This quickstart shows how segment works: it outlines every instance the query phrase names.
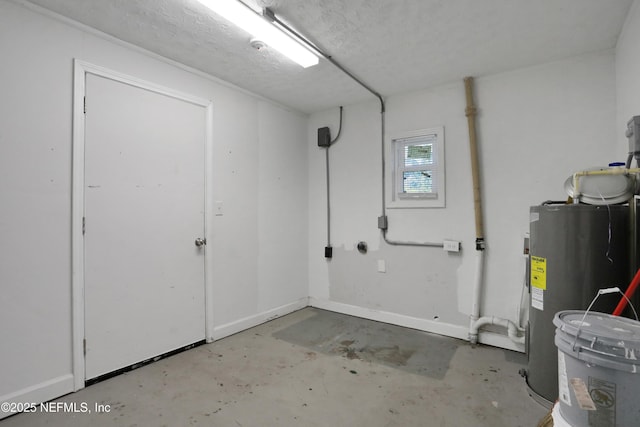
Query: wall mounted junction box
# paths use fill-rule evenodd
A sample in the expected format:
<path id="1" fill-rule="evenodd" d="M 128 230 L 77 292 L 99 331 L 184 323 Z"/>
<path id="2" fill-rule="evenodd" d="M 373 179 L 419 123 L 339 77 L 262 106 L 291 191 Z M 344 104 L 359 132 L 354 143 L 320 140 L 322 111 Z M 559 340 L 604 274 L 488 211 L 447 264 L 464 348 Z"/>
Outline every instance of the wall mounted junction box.
<path id="1" fill-rule="evenodd" d="M 329 127 L 321 127 L 323 128 L 318 128 L 318 146 L 321 147 L 329 147 L 331 144 L 330 130 Z"/>

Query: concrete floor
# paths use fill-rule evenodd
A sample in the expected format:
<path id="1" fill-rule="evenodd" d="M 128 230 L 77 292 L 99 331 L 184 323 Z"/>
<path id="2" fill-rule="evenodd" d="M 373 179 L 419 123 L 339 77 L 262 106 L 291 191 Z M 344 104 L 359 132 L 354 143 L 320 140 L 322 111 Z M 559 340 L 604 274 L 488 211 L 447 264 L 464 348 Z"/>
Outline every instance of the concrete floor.
<path id="1" fill-rule="evenodd" d="M 333 426 L 519 427 L 535 427 L 548 411 L 527 396 L 525 383 L 517 371 L 526 365 L 525 355 L 490 347 L 480 346 L 473 348 L 466 342 L 311 308 L 307 308 L 211 344 L 201 346 L 91 386 L 57 400 L 89 409 L 92 413 L 22 413 L 0 421 L 0 427 L 77 426 L 168 426 Z M 96 405 L 102 405 L 103 412 L 95 411 Z"/>

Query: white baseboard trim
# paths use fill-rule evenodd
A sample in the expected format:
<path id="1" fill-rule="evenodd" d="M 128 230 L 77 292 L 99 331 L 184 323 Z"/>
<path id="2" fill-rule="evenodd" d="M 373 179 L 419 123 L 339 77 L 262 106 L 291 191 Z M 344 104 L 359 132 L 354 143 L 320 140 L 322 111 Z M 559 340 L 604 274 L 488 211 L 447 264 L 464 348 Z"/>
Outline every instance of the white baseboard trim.
<path id="1" fill-rule="evenodd" d="M 469 330 L 467 327 L 456 325 L 394 313 L 360 307 L 352 305 L 309 297 L 309 306 L 349 315 L 396 325 L 468 341 Z M 520 352 L 524 352 L 524 346 L 513 343 L 506 335 L 502 335 L 490 332 L 479 332 L 479 343 Z"/>
<path id="2" fill-rule="evenodd" d="M 74 391 L 74 379 L 72 374 L 67 374 L 22 389 L 12 393 L 0 396 L 0 402 L 18 403 L 23 404 L 27 402 L 37 404 L 48 401 Z M 0 419 L 15 414 L 12 412 L 8 412 L 0 411 Z"/>
<path id="3" fill-rule="evenodd" d="M 310 306 L 349 315 L 410 328 L 460 339 L 467 340 L 468 334 L 468 329 L 461 326 L 408 316 L 400 314 L 371 309 L 361 307 L 342 303 L 318 299 L 311 297 L 309 303 Z"/>
<path id="4" fill-rule="evenodd" d="M 261 324 L 271 320 L 304 308 L 308 306 L 309 300 L 305 297 L 291 303 L 253 315 L 222 325 L 214 327 L 213 334 L 213 339 L 217 340 L 234 334 Z"/>

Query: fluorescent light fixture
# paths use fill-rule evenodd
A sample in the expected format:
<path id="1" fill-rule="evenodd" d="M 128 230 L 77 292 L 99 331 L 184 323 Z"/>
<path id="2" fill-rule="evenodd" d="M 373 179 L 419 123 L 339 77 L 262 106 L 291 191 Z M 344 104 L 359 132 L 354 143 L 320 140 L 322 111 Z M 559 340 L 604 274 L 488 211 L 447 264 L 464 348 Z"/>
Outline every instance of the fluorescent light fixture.
<path id="1" fill-rule="evenodd" d="M 291 59 L 300 65 L 305 68 L 318 64 L 319 60 L 315 54 L 292 38 L 286 33 L 265 19 L 248 6 L 237 0 L 197 0 L 219 15 L 233 23 L 239 27 Z"/>

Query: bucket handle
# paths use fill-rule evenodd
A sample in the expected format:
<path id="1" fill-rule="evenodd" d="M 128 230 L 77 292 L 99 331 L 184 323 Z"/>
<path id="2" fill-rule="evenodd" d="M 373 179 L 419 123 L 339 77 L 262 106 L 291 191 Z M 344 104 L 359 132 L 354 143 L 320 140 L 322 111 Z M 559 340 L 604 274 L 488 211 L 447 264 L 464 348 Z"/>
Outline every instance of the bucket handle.
<path id="1" fill-rule="evenodd" d="M 589 305 L 582 318 L 578 327 L 572 348 L 573 351 L 575 351 L 577 342 L 581 328 L 588 313 L 600 295 L 614 293 L 619 293 L 625 298 L 632 309 L 636 319 L 636 321 L 639 321 L 638 315 L 633 305 L 627 296 L 617 287 L 613 287 L 611 288 L 599 289 L 596 295 Z"/>

